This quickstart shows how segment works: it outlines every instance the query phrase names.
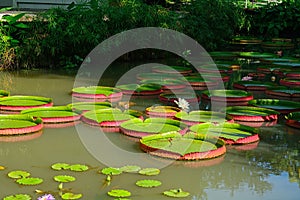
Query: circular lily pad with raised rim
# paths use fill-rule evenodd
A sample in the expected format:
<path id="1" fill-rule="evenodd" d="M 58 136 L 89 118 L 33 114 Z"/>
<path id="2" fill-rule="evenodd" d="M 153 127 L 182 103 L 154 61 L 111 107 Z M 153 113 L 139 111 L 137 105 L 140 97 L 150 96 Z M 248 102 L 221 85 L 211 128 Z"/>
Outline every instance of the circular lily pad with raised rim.
<path id="1" fill-rule="evenodd" d="M 271 109 L 275 110 L 283 114 L 286 114 L 291 112 L 300 111 L 300 103 L 287 100 L 269 99 L 257 99 L 249 101 L 249 104 L 254 106 L 259 107 Z"/>
<path id="2" fill-rule="evenodd" d="M 170 106 L 153 106 L 146 108 L 146 114 L 151 117 L 167 117 L 172 118 L 176 115 L 175 114 L 181 111 L 181 109 L 176 107 Z"/>
<path id="3" fill-rule="evenodd" d="M 205 123 L 194 125 L 190 127 L 190 130 L 197 133 L 202 134 L 213 137 L 217 137 L 223 139 L 226 143 L 227 144 L 246 144 L 256 142 L 259 140 L 258 131 L 258 129 L 240 124 L 236 123 L 233 123 L 226 122 L 222 123 Z"/>
<path id="4" fill-rule="evenodd" d="M 141 81 L 144 80 L 158 80 L 175 79 L 179 79 L 177 78 L 182 77 L 182 75 L 178 73 L 179 74 L 175 74 L 159 73 L 141 73 L 137 75 L 137 79 Z"/>
<path id="5" fill-rule="evenodd" d="M 272 66 L 261 66 L 257 67 L 257 72 L 265 74 L 269 74 L 271 73 L 278 74 L 278 72 L 284 69 L 286 69 L 286 67 L 279 66 L 275 66 L 271 65 Z"/>
<path id="6" fill-rule="evenodd" d="M 188 113 L 183 111 L 182 112 L 178 112 L 175 116 L 175 118 L 190 126 L 201 123 L 210 122 L 224 122 L 228 120 L 226 120 L 226 116 L 224 113 L 209 111 L 203 111 L 197 110 L 199 111 L 192 111 Z"/>
<path id="7" fill-rule="evenodd" d="M 248 101 L 253 99 L 253 94 L 242 90 L 205 90 L 207 91 L 203 91 L 201 95 L 202 99 L 208 101 L 208 100 L 218 102 L 222 102 L 226 101 L 227 103 L 227 105 L 247 105 L 248 103 Z"/>
<path id="8" fill-rule="evenodd" d="M 233 84 L 233 87 L 237 89 L 253 91 L 263 91 L 271 87 L 277 86 L 276 85 L 276 84 L 271 82 L 255 81 L 238 81 Z"/>
<path id="9" fill-rule="evenodd" d="M 91 125 L 105 127 L 114 127 L 118 129 L 114 129 L 117 133 L 119 130 L 119 125 L 123 122 L 127 121 L 134 118 L 142 118 L 142 113 L 138 111 L 132 110 L 127 110 L 123 112 L 118 109 L 113 108 L 109 109 L 104 109 L 92 111 L 89 111 L 83 114 L 82 118 L 81 118 L 83 122 L 84 122 Z"/>
<path id="10" fill-rule="evenodd" d="M 293 113 L 289 113 L 285 118 L 286 118 L 286 123 L 287 125 L 295 128 L 300 129 L 300 112 L 291 112 Z"/>
<path id="11" fill-rule="evenodd" d="M 138 96 L 151 96 L 158 95 L 162 92 L 161 87 L 160 85 L 154 84 L 140 84 L 142 85 L 136 84 L 128 84 L 124 85 L 118 85 L 117 88 L 121 89 L 123 94 L 125 95 Z"/>
<path id="12" fill-rule="evenodd" d="M 289 87 L 298 87 L 299 89 L 300 85 L 300 79 L 296 78 L 284 78 L 280 80 L 279 83 L 281 85 Z"/>
<path id="13" fill-rule="evenodd" d="M 160 85 L 162 90 L 164 91 L 166 90 L 170 90 L 175 91 L 173 90 L 178 90 L 182 89 L 186 87 L 186 82 L 183 81 L 178 79 L 169 79 L 157 80 L 153 80 L 149 79 L 151 80 L 143 80 L 139 82 L 142 84 L 155 84 Z"/>
<path id="14" fill-rule="evenodd" d="M 167 191 L 164 191 L 163 193 L 164 195 L 169 197 L 182 198 L 188 197 L 190 194 L 189 192 L 184 191 L 181 189 L 171 189 Z"/>
<path id="15" fill-rule="evenodd" d="M 282 88 L 279 87 L 278 89 L 274 88 L 268 89 L 264 92 L 268 95 L 281 97 L 296 98 L 300 98 L 300 89 L 289 89 L 284 87 Z"/>
<path id="16" fill-rule="evenodd" d="M 280 113 L 274 110 L 265 108 L 261 108 L 252 106 L 235 106 L 233 107 L 227 107 L 226 110 L 227 115 L 229 115 L 233 120 L 242 121 L 257 122 L 270 121 L 274 121 L 278 119 L 278 116 Z"/>
<path id="17" fill-rule="evenodd" d="M 198 72 L 200 72 L 202 76 L 202 73 L 206 73 L 211 74 L 209 73 L 227 74 L 232 73 L 232 70 L 231 65 L 223 65 L 221 64 L 211 65 L 207 64 L 209 65 L 202 65 L 196 68 Z"/>
<path id="18" fill-rule="evenodd" d="M 216 81 L 207 79 L 204 79 L 200 76 L 195 76 L 191 77 L 185 77 L 184 80 L 187 80 L 189 84 L 190 85 L 191 85 L 194 90 L 206 90 L 208 86 L 209 87 L 215 87 L 219 85 L 220 84 Z"/>
<path id="19" fill-rule="evenodd" d="M 240 52 L 239 55 L 239 57 L 251 59 L 256 59 L 267 58 L 271 58 L 276 56 L 275 54 L 269 53 L 253 52 Z"/>
<path id="20" fill-rule="evenodd" d="M 224 82 L 228 82 L 230 80 L 230 76 L 226 74 L 219 74 L 219 72 L 202 72 L 201 75 L 201 77 L 203 77 L 207 78 L 207 80 L 211 81 Z M 190 77 L 199 77 L 200 75 L 197 73 L 193 74 L 191 74 Z"/>
<path id="21" fill-rule="evenodd" d="M 140 146 L 142 150 L 152 155 L 171 159 L 180 160 L 194 160 L 209 159 L 217 157 L 223 155 L 226 151 L 225 142 L 216 138 L 211 138 L 206 136 L 202 134 L 189 133 L 182 135 L 179 133 L 174 131 L 155 135 L 146 136 L 140 139 Z"/>
<path id="22" fill-rule="evenodd" d="M 5 90 L 0 90 L 0 99 L 1 97 L 5 97 L 9 96 L 9 92 Z"/>
<path id="23" fill-rule="evenodd" d="M 121 100 L 122 96 L 122 94 L 121 90 L 113 87 L 101 86 L 90 86 L 88 87 L 83 87 L 73 88 L 72 91 L 72 96 L 79 99 L 84 101 L 84 100 L 100 102 L 106 101 L 115 102 Z"/>
<path id="24" fill-rule="evenodd" d="M 161 102 L 166 103 L 164 104 L 174 105 L 178 105 L 173 101 L 179 101 L 178 98 L 185 99 L 187 102 L 192 103 L 198 103 L 200 101 L 200 97 L 199 95 L 195 93 L 191 93 L 187 92 L 188 93 L 182 92 L 180 93 L 175 93 L 177 94 L 169 93 L 164 93 L 160 94 L 159 98 Z"/>
<path id="25" fill-rule="evenodd" d="M 50 98 L 34 96 L 7 96 L 9 97 L 0 98 L 0 110 L 9 111 L 20 111 L 31 108 L 42 107 L 48 107 L 53 105 L 52 99 Z"/>
<path id="26" fill-rule="evenodd" d="M 27 178 L 21 178 L 16 180 L 17 183 L 21 185 L 37 185 L 42 183 L 43 181 L 43 179 L 39 178 L 29 177 L 25 177 Z"/>
<path id="27" fill-rule="evenodd" d="M 187 75 L 192 72 L 192 69 L 188 67 L 178 66 L 167 66 L 161 65 L 163 66 L 156 66 L 152 67 L 152 71 L 156 73 L 164 73 L 173 74 L 177 74 L 179 73 L 183 75 Z"/>
<path id="28" fill-rule="evenodd" d="M 183 135 L 186 131 L 186 125 L 176 120 L 174 120 L 167 118 L 149 118 L 145 120 L 144 121 L 140 119 L 133 119 L 125 122 L 120 125 L 120 131 L 126 135 L 139 138 L 149 135 L 155 134 L 159 134 L 172 131 L 179 131 Z"/>
<path id="29" fill-rule="evenodd" d="M 111 108 L 112 106 L 110 102 L 75 102 L 77 103 L 68 104 L 68 106 L 72 108 L 72 110 L 80 112 L 84 112 L 92 110 L 104 109 Z"/>
<path id="30" fill-rule="evenodd" d="M 0 115 L 0 135 L 13 135 L 26 134 L 40 131 L 43 127 L 41 118 L 37 118 L 35 119 L 29 116 L 25 115 Z"/>
<path id="31" fill-rule="evenodd" d="M 43 122 L 46 123 L 60 123 L 71 122 L 79 120 L 81 116 L 80 114 L 73 111 L 70 107 L 66 106 L 55 106 L 53 107 L 35 108 L 24 110 L 20 113 L 22 114 L 31 116 L 35 118 L 37 117 L 42 118 Z"/>

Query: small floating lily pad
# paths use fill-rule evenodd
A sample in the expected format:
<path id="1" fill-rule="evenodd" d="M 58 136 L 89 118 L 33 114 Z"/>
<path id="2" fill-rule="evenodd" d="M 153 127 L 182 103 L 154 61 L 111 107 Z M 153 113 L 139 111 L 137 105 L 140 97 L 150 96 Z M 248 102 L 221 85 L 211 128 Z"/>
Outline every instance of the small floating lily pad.
<path id="1" fill-rule="evenodd" d="M 292 112 L 299 111 L 300 109 L 300 103 L 298 102 L 290 101 L 286 100 L 270 99 L 257 99 L 249 101 L 249 104 L 255 106 L 259 107 L 272 109 L 284 114 Z"/>
<path id="2" fill-rule="evenodd" d="M 61 195 L 61 198 L 64 199 L 68 200 L 75 199 L 79 199 L 84 195 L 80 194 L 76 194 L 68 192 L 69 193 L 65 193 Z"/>
<path id="3" fill-rule="evenodd" d="M 67 168 L 70 169 L 72 171 L 80 172 L 85 171 L 86 171 L 90 168 L 88 166 L 80 164 L 73 164 L 75 165 L 71 165 Z"/>
<path id="4" fill-rule="evenodd" d="M 173 189 L 163 192 L 163 194 L 170 197 L 175 197 L 177 198 L 182 197 L 186 197 L 190 195 L 190 193 L 182 190 L 183 189 Z"/>
<path id="5" fill-rule="evenodd" d="M 152 71 L 158 73 L 167 73 L 171 74 L 175 73 L 188 74 L 192 72 L 192 69 L 188 67 L 178 66 L 167 66 L 164 65 L 160 66 L 156 66 L 152 67 Z"/>
<path id="6" fill-rule="evenodd" d="M 157 168 L 144 168 L 140 170 L 139 173 L 140 174 L 149 176 L 158 175 L 160 172 L 161 171 Z"/>
<path id="7" fill-rule="evenodd" d="M 145 179 L 147 180 L 138 180 L 136 183 L 137 186 L 142 187 L 149 188 L 153 187 L 157 187 L 161 185 L 162 184 L 161 181 L 155 180 Z"/>
<path id="8" fill-rule="evenodd" d="M 9 92 L 5 90 L 0 90 L 0 99 L 1 97 L 5 97 L 9 96 Z"/>
<path id="9" fill-rule="evenodd" d="M 131 196 L 131 192 L 127 191 L 128 190 L 118 189 L 114 189 L 112 190 L 107 193 L 109 196 L 116 197 L 129 197 Z"/>
<path id="10" fill-rule="evenodd" d="M 30 173 L 26 171 L 18 170 L 16 171 L 12 171 L 8 173 L 8 177 L 16 179 L 29 177 L 30 175 Z"/>
<path id="11" fill-rule="evenodd" d="M 271 87 L 273 87 L 277 84 L 271 82 L 255 81 L 237 81 L 239 82 L 235 82 L 233 85 L 234 88 L 245 90 L 265 90 Z"/>
<path id="12" fill-rule="evenodd" d="M 31 195 L 25 194 L 17 194 L 15 195 L 11 195 L 3 198 L 3 200 L 30 200 L 33 199 L 29 196 Z"/>
<path id="13" fill-rule="evenodd" d="M 103 168 L 101 171 L 102 174 L 107 175 L 118 175 L 122 173 L 122 170 L 118 168 L 110 167 L 106 167 L 108 168 Z"/>
<path id="14" fill-rule="evenodd" d="M 67 175 L 56 175 L 58 176 L 54 176 L 54 180 L 58 182 L 65 183 L 74 181 L 77 179 L 75 177 Z"/>
<path id="15" fill-rule="evenodd" d="M 142 167 L 135 165 L 127 165 L 120 168 L 120 169 L 122 172 L 133 173 L 137 172 L 142 169 L 140 168 Z"/>
<path id="16" fill-rule="evenodd" d="M 39 178 L 27 177 L 25 178 L 17 179 L 16 182 L 22 185 L 37 185 L 42 183 L 43 181 L 43 179 Z"/>
<path id="17" fill-rule="evenodd" d="M 55 170 L 58 170 L 69 169 L 69 167 L 70 165 L 66 163 L 56 163 L 52 165 L 51 168 Z"/>

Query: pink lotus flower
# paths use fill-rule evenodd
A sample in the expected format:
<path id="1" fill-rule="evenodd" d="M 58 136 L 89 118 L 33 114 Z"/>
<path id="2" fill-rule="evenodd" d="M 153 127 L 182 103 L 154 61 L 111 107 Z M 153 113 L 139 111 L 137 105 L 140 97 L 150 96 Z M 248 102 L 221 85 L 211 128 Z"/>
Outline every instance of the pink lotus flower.
<path id="1" fill-rule="evenodd" d="M 243 81 L 251 81 L 253 77 L 250 76 L 246 76 L 241 79 Z"/>
<path id="2" fill-rule="evenodd" d="M 53 196 L 50 194 L 46 194 L 40 197 L 39 196 L 37 200 L 55 200 L 54 196 Z"/>

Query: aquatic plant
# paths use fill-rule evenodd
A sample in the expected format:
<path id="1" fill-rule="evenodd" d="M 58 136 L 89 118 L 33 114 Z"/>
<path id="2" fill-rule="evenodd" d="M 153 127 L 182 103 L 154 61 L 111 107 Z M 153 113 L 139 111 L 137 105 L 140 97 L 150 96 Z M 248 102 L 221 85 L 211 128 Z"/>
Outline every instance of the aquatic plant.
<path id="1" fill-rule="evenodd" d="M 26 194 L 14 194 L 16 195 L 11 195 L 3 198 L 3 200 L 30 200 L 32 199 L 30 195 Z"/>
<path id="2" fill-rule="evenodd" d="M 51 194 L 46 194 L 40 197 L 39 196 L 37 200 L 55 200 L 54 196 Z"/>
<path id="3" fill-rule="evenodd" d="M 136 165 L 128 165 L 124 166 L 120 168 L 119 168 L 122 172 L 131 173 L 135 173 L 139 171 L 140 169 L 141 171 L 141 167 Z"/>
<path id="4" fill-rule="evenodd" d="M 142 169 L 138 172 L 138 173 L 142 175 L 152 176 L 157 175 L 161 172 L 160 171 L 158 168 L 144 168 Z"/>
<path id="5" fill-rule="evenodd" d="M 178 101 L 176 100 L 173 101 L 178 105 L 179 109 L 180 107 L 183 111 L 188 112 L 190 109 L 190 105 L 188 101 L 182 98 L 178 98 Z"/>
<path id="6" fill-rule="evenodd" d="M 162 183 L 160 181 L 156 180 L 144 179 L 146 180 L 138 180 L 136 183 L 137 186 L 142 187 L 149 188 L 153 187 L 157 187 L 161 185 Z"/>
<path id="7" fill-rule="evenodd" d="M 182 190 L 183 189 L 171 189 L 162 193 L 165 195 L 171 197 L 175 197 L 177 198 L 182 197 L 186 197 L 190 195 L 190 193 Z"/>
<path id="8" fill-rule="evenodd" d="M 122 172 L 123 171 L 118 168 L 110 167 L 106 167 L 108 168 L 103 168 L 101 171 L 102 174 L 107 175 L 118 175 L 122 173 Z"/>
<path id="9" fill-rule="evenodd" d="M 64 193 L 60 195 L 62 199 L 70 200 L 75 199 L 79 199 L 84 195 L 80 194 L 76 194 L 69 192 L 65 193 Z"/>
<path id="10" fill-rule="evenodd" d="M 112 190 L 107 192 L 108 195 L 114 197 L 129 197 L 131 196 L 131 192 L 128 191 L 123 189 L 114 189 Z"/>
<path id="11" fill-rule="evenodd" d="M 75 177 L 67 175 L 56 175 L 55 177 L 54 175 L 54 180 L 61 183 L 65 183 L 74 181 L 77 179 Z"/>
<path id="12" fill-rule="evenodd" d="M 21 178 L 16 180 L 16 182 L 22 185 L 37 185 L 42 183 L 43 181 L 43 179 L 39 178 L 28 177 L 24 178 Z"/>

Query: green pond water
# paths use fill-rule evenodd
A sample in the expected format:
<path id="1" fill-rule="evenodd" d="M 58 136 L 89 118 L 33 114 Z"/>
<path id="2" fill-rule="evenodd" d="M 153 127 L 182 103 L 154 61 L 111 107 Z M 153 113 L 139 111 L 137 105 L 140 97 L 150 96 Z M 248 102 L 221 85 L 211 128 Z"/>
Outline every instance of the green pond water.
<path id="1" fill-rule="evenodd" d="M 136 140 L 116 132 L 104 133 L 98 128 L 81 123 L 75 126 L 57 128 L 45 127 L 41 135 L 31 135 L 33 138 L 11 137 L 0 137 L 0 166 L 4 166 L 5 170 L 0 170 L 0 199 L 8 195 L 24 193 L 31 195 L 35 200 L 39 195 L 35 194 L 36 189 L 54 194 L 56 199 L 60 199 L 58 192 L 58 183 L 52 179 L 57 175 L 71 175 L 77 178 L 75 182 L 65 183 L 63 187 L 74 193 L 81 193 L 84 200 L 107 200 L 114 199 L 106 194 L 112 189 L 126 189 L 132 193 L 131 200 L 167 200 L 172 198 L 161 195 L 163 191 L 171 189 L 180 189 L 190 192 L 190 196 L 182 199 L 197 200 L 207 199 L 212 200 L 220 199 L 241 200 L 255 199 L 268 200 L 295 200 L 300 198 L 300 130 L 285 126 L 282 118 L 276 126 L 260 128 L 260 142 L 245 146 L 228 146 L 226 154 L 220 158 L 202 161 L 173 161 L 149 156 L 141 151 Z M 70 93 L 75 80 L 74 75 L 64 75 L 47 71 L 25 71 L 12 73 L 6 72 L 1 72 L 0 77 L 1 88 L 10 91 L 11 95 L 35 95 L 53 98 L 54 105 L 65 105 L 73 102 Z M 107 166 L 120 167 L 134 164 L 143 167 L 159 167 L 161 171 L 158 176 L 148 176 L 125 173 L 112 177 L 110 185 L 104 184 L 106 176 L 97 172 Z M 38 177 L 44 180 L 42 184 L 34 186 L 20 186 L 12 179 L 6 176 L 12 170 L 25 170 L 31 173 L 31 177 Z M 50 166 L 59 162 L 74 164 L 85 164 L 90 166 L 90 170 L 83 172 L 72 172 L 68 170 L 58 171 L 52 170 Z M 155 179 L 162 182 L 161 186 L 154 188 L 141 188 L 135 185 L 136 181 L 142 179 Z M 150 105 L 160 103 L 157 99 L 136 100 L 137 106 L 133 108 L 141 110 Z M 106 82 L 112 82 L 113 77 Z"/>

